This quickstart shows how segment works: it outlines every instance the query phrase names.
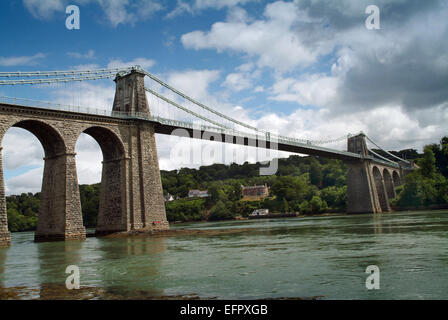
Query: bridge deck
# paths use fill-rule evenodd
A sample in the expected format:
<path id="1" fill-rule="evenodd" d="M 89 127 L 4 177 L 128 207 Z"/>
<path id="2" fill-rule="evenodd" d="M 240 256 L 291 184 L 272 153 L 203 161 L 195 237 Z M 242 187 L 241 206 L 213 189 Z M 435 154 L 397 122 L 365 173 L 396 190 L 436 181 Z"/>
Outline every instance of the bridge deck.
<path id="1" fill-rule="evenodd" d="M 180 136 L 185 137 L 187 132 L 190 138 L 199 138 L 209 140 L 215 140 L 226 143 L 235 144 L 260 148 L 272 149 L 294 153 L 310 155 L 346 161 L 357 161 L 362 159 L 366 159 L 392 167 L 400 167 L 393 163 L 380 160 L 370 156 L 363 156 L 359 154 L 327 148 L 310 144 L 302 143 L 297 139 L 282 137 L 273 137 L 272 139 L 264 134 L 254 134 L 231 130 L 227 130 L 210 126 L 201 126 L 197 128 L 198 134 L 193 134 L 197 126 L 193 123 L 137 114 L 122 114 L 106 110 L 64 106 L 56 110 L 52 104 L 38 106 L 17 104 L 9 102 L 7 103 L 0 103 L 0 111 L 7 112 L 29 113 L 35 116 L 39 113 L 61 117 L 67 117 L 71 118 L 78 117 L 91 117 L 96 120 L 101 119 L 108 122 L 113 121 L 148 121 L 154 124 L 156 133 L 159 134 Z M 185 129 L 183 133 L 177 129 Z"/>

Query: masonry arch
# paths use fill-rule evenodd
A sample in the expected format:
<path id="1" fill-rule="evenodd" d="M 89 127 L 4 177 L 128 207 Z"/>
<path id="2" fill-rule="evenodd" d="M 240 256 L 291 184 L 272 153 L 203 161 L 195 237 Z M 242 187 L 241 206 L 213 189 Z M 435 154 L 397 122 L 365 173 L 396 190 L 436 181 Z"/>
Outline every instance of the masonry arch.
<path id="1" fill-rule="evenodd" d="M 93 138 L 98 144 L 101 150 L 103 158 L 102 163 L 101 183 L 100 184 L 99 197 L 98 214 L 96 228 L 96 234 L 100 235 L 108 233 L 126 230 L 127 226 L 126 205 L 127 207 L 126 194 L 126 181 L 127 163 L 124 145 L 121 139 L 114 131 L 109 128 L 98 126 L 92 126 L 81 131 Z"/>
<path id="2" fill-rule="evenodd" d="M 35 235 L 35 241 L 60 240 L 64 240 L 67 238 L 85 238 L 85 231 L 82 226 L 77 224 L 81 213 L 79 203 L 79 198 L 76 193 L 72 195 L 71 190 L 76 188 L 76 179 L 71 179 L 72 175 L 76 177 L 76 171 L 74 167 L 74 155 L 67 152 L 66 143 L 63 137 L 55 127 L 49 122 L 32 119 L 20 119 L 13 122 L 3 133 L 1 139 L 3 140 L 4 135 L 9 128 L 14 127 L 24 129 L 32 134 L 39 140 L 44 152 L 44 163 L 42 185 L 40 195 L 40 202 Z M 6 201 L 4 191 L 1 195 L 2 209 L 6 209 Z M 2 178 L 1 184 L 5 185 Z"/>
<path id="3" fill-rule="evenodd" d="M 376 189 L 380 206 L 382 211 L 388 211 L 388 202 L 384 184 L 383 178 L 379 169 L 377 166 L 374 166 L 372 170 Z"/>
<path id="4" fill-rule="evenodd" d="M 394 170 L 392 175 L 394 186 L 397 187 L 401 185 L 401 180 L 400 176 L 398 172 Z"/>
<path id="5" fill-rule="evenodd" d="M 388 169 L 385 168 L 383 171 L 383 179 L 388 199 L 392 199 L 395 198 L 396 194 L 395 192 L 393 180 L 391 175 Z"/>

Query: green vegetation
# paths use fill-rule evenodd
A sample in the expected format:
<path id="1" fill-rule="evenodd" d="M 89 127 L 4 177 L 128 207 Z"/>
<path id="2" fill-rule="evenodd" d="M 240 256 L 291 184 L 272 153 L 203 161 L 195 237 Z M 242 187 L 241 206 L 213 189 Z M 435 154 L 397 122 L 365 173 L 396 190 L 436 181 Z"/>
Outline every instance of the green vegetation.
<path id="1" fill-rule="evenodd" d="M 164 194 L 170 194 L 177 198 L 184 198 L 190 189 L 208 190 L 209 197 L 191 204 L 197 206 L 193 214 L 189 213 L 193 211 L 190 206 L 187 210 L 180 207 L 185 205 L 185 199 L 168 202 L 166 206 L 169 221 L 193 221 L 199 219 L 217 220 L 232 219 L 238 216 L 246 217 L 256 209 L 267 208 L 272 213 L 287 213 L 294 212 L 307 214 L 340 211 L 346 210 L 346 188 L 345 184 L 346 166 L 340 161 L 309 157 L 290 156 L 286 159 L 279 159 L 279 167 L 276 175 L 268 176 L 259 176 L 260 163 L 238 165 L 234 164 L 228 165 L 217 164 L 201 167 L 197 170 L 184 168 L 180 170 L 161 171 Z M 262 185 L 266 183 L 270 188 L 270 197 L 255 201 L 242 201 L 241 185 Z M 182 186 L 187 184 L 188 188 Z"/>
<path id="2" fill-rule="evenodd" d="M 427 207 L 433 205 L 448 205 L 448 137 L 444 137 L 439 144 L 434 144 L 425 146 L 423 155 L 418 158 L 416 162 L 420 169 L 406 175 L 404 184 L 396 189 L 397 193 L 397 197 L 391 201 L 392 206 L 405 207 Z"/>
<path id="3" fill-rule="evenodd" d="M 6 198 L 7 206 L 8 227 L 11 232 L 21 231 L 25 231 L 34 230 L 37 222 L 37 214 L 39 209 L 40 201 L 40 196 L 39 192 L 34 195 L 31 193 L 23 193 L 19 196 L 10 196 Z"/>
<path id="4" fill-rule="evenodd" d="M 310 157 L 300 157 L 295 155 L 285 159 L 279 159 L 277 174 L 270 176 L 259 176 L 260 163 L 239 165 L 235 164 L 228 165 L 216 164 L 195 169 L 184 168 L 171 171 L 161 171 L 161 175 L 164 195 L 171 194 L 176 200 L 165 203 L 168 221 L 191 221 L 232 219 L 239 216 L 246 217 L 256 209 L 267 208 L 272 213 L 285 213 L 318 214 L 326 212 L 344 212 L 347 206 L 346 167 L 341 161 Z M 444 137 L 440 143 L 426 146 L 422 155 L 412 148 L 393 153 L 405 158 L 415 160 L 419 168 L 406 176 L 404 184 L 396 189 L 398 196 L 390 201 L 394 207 L 419 207 L 448 204 L 448 137 Z M 29 194 L 17 196 L 7 196 L 8 225 L 11 231 L 35 230 L 39 208 L 40 194 Z M 99 203 L 99 184 L 92 185 L 80 185 L 80 195 L 85 227 L 96 227 Z M 241 185 L 265 185 L 270 186 L 270 197 L 260 200 L 242 201 Z M 206 198 L 187 198 L 189 189 L 207 190 L 210 196 Z"/>

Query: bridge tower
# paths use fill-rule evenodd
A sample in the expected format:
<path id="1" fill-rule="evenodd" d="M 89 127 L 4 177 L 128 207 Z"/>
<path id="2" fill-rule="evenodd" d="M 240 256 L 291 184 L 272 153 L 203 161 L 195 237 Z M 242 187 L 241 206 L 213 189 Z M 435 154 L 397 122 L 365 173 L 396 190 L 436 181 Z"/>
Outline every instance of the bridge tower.
<path id="1" fill-rule="evenodd" d="M 382 166 L 372 162 L 372 159 L 353 160 L 346 163 L 348 167 L 347 182 L 347 213 L 376 213 L 387 212 L 391 210 L 389 202 L 390 198 L 395 195 L 394 187 L 397 184 L 390 180 L 392 176 L 396 176 L 397 172 L 393 171 L 387 166 Z M 368 156 L 368 152 L 365 135 L 363 133 L 348 139 L 348 151 L 360 154 L 364 156 Z"/>
<path id="2" fill-rule="evenodd" d="M 139 229 L 163 230 L 170 229 L 166 216 L 154 131 L 154 125 L 146 121 L 131 120 L 122 135 L 128 157 L 103 161 L 102 182 L 100 190 L 100 200 L 98 222 L 96 232 L 101 234 L 119 231 L 127 231 Z M 150 112 L 144 87 L 144 78 L 145 74 L 138 69 L 133 69 L 130 73 L 123 75 L 118 74 L 114 81 L 116 82 L 116 90 L 113 108 L 113 112 L 122 112 L 149 116 Z"/>

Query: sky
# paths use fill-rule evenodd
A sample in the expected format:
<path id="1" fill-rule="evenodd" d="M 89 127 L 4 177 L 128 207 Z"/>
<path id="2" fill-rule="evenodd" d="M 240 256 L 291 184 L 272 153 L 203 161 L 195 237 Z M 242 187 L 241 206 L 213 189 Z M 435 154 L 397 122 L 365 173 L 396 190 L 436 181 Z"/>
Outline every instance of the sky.
<path id="1" fill-rule="evenodd" d="M 11 0 L 0 2 L 0 32 L 2 41 L 0 53 L 0 71 L 67 70 L 80 70 L 138 65 L 196 99 L 222 112 L 260 128 L 299 138 L 315 139 L 337 137 L 362 131 L 387 150 L 415 148 L 421 151 L 424 145 L 438 142 L 448 128 L 448 3 L 442 0 L 305 0 L 283 1 L 239 0 L 172 0 Z M 10 128 L 1 142 L 7 195 L 39 191 L 42 183 L 43 149 L 36 137 L 22 129 Z M 0 86 L 0 95 L 111 109 L 115 87 L 113 80 L 100 80 L 69 86 Z M 76 150 L 79 183 L 100 182 L 102 155 L 98 145 L 90 136 L 84 134 L 79 138 Z M 177 145 L 185 143 L 183 139 L 167 136 L 156 136 L 161 169 L 170 170 L 185 166 L 194 167 L 207 163 L 180 162 L 173 154 Z M 77 5 L 80 10 L 80 30 L 70 30 L 66 28 L 67 5 Z M 371 4 L 379 8 L 380 29 L 367 28 L 365 22 L 369 15 L 365 10 Z M 269 159 L 272 155 L 256 156 L 249 154 L 239 162 Z"/>

